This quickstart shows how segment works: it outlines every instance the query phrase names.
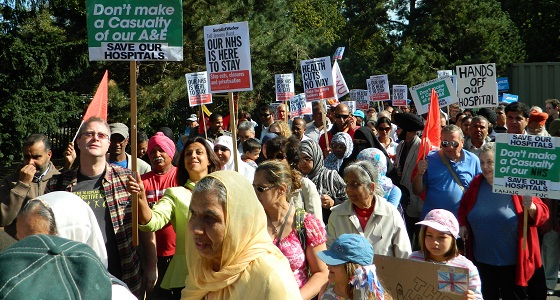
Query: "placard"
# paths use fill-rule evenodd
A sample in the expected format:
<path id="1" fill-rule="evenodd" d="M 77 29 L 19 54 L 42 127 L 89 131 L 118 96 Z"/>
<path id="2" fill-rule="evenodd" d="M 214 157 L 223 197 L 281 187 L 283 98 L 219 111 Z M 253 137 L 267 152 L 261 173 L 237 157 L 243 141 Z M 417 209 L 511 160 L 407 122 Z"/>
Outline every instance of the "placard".
<path id="1" fill-rule="evenodd" d="M 518 102 L 518 95 L 504 93 L 502 96 L 502 100 L 501 101 L 510 104 L 508 103 Z"/>
<path id="2" fill-rule="evenodd" d="M 494 168 L 493 193 L 500 193 L 533 196 L 543 198 L 560 199 L 560 159 L 560 138 L 544 136 L 500 133 L 496 135 L 496 148 Z"/>
<path id="3" fill-rule="evenodd" d="M 296 95 L 290 99 L 289 104 L 290 102 L 290 111 L 291 117 L 292 119 L 303 115 L 308 115 L 312 114 L 312 103 L 310 102 L 306 102 L 305 95 L 304 93 L 299 93 L 301 94 Z"/>
<path id="4" fill-rule="evenodd" d="M 489 64 L 466 65 L 456 66 L 457 80 L 457 87 L 459 102 L 459 106 L 462 108 L 471 108 L 494 107 L 498 107 L 498 88 L 496 80 L 496 70 L 494 62 Z"/>
<path id="5" fill-rule="evenodd" d="M 87 0 L 86 5 L 89 59 L 91 61 L 183 61 L 182 2 L 178 0 L 163 0 L 156 2 L 148 0 Z"/>
<path id="6" fill-rule="evenodd" d="M 414 86 L 409 89 L 410 93 L 415 105 L 418 114 L 423 114 L 427 113 L 430 101 L 432 87 L 438 95 L 439 104 L 440 108 L 447 106 L 454 103 L 458 103 L 458 98 L 453 85 L 449 76 L 445 76 L 445 77 L 434 79 L 424 83 Z"/>
<path id="7" fill-rule="evenodd" d="M 311 102 L 335 97 L 333 74 L 330 59 L 328 56 L 324 57 L 301 61 L 301 66 L 303 85 L 306 97 L 306 101 Z"/>
<path id="8" fill-rule="evenodd" d="M 337 61 L 335 61 L 333 65 L 333 77 L 335 78 L 337 99 L 341 99 L 345 95 L 349 94 L 349 90 L 341 71 Z"/>
<path id="9" fill-rule="evenodd" d="M 354 101 L 342 101 L 339 103 L 344 104 L 346 104 L 349 108 L 350 113 L 353 114 L 356 110 L 357 109 L 356 106 L 356 102 Z"/>
<path id="10" fill-rule="evenodd" d="M 356 108 L 361 110 L 366 111 L 369 109 L 369 95 L 367 90 L 353 89 L 354 90 L 350 90 L 350 101 L 355 101 L 356 105 Z"/>
<path id="11" fill-rule="evenodd" d="M 374 263 L 376 267 L 376 272 L 380 279 L 386 289 L 394 299 L 425 299 L 454 300 L 465 299 L 466 294 L 468 289 L 469 277 L 468 269 L 421 261 L 397 258 L 375 254 L 374 259 Z M 412 271 L 402 271 L 404 270 L 414 270 Z"/>
<path id="12" fill-rule="evenodd" d="M 246 22 L 231 23 L 214 25 L 204 27 L 204 36 L 207 70 L 210 82 L 210 92 L 214 93 L 244 91 L 249 91 L 253 89 L 251 71 L 250 43 L 248 23 Z"/>
<path id="13" fill-rule="evenodd" d="M 189 100 L 189 105 L 192 107 L 197 105 L 206 104 L 212 104 L 212 96 L 209 92 L 207 72 L 198 72 L 196 73 L 189 73 L 185 74 L 187 84 L 187 88 Z"/>
<path id="14" fill-rule="evenodd" d="M 367 87 L 370 99 L 370 101 L 386 101 L 390 100 L 390 95 L 388 78 L 387 74 L 381 75 L 371 76 L 366 82 Z"/>
<path id="15" fill-rule="evenodd" d="M 392 102 L 392 106 L 406 106 L 407 104 L 407 85 L 393 85 Z"/>
<path id="16" fill-rule="evenodd" d="M 338 47 L 335 52 L 333 56 L 333 60 L 340 60 L 342 59 L 345 48 L 346 47 Z"/>
<path id="17" fill-rule="evenodd" d="M 286 101 L 291 99 L 295 94 L 294 77 L 293 72 L 289 74 L 275 74 L 275 79 L 276 101 Z"/>

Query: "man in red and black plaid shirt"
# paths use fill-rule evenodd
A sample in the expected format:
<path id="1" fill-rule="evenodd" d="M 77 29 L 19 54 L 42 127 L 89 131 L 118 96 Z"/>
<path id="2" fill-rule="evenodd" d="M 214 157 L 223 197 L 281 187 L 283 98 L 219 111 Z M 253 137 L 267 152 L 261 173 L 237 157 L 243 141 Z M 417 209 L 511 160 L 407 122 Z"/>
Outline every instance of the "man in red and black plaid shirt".
<path id="1" fill-rule="evenodd" d="M 47 187 L 47 191 L 62 190 L 69 191 L 81 197 L 93 210 L 104 237 L 108 256 L 108 270 L 111 274 L 125 282 L 129 288 L 139 299 L 143 299 L 145 290 L 153 287 L 156 280 L 156 254 L 154 233 L 139 233 L 142 256 L 141 258 L 139 248 L 132 245 L 132 213 L 131 198 L 126 188 L 127 176 L 131 174 L 131 170 L 107 164 L 106 157 L 110 142 L 110 130 L 108 125 L 102 118 L 92 117 L 84 122 L 78 133 L 77 144 L 80 150 L 79 167 L 71 169 L 50 180 Z"/>

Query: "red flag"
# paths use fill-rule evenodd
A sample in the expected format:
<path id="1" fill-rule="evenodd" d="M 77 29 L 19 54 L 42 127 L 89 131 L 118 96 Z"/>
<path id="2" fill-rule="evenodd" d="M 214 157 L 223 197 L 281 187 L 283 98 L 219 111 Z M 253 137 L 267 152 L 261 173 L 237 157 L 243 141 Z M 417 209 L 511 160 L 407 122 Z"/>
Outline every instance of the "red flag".
<path id="1" fill-rule="evenodd" d="M 422 136 L 418 154 L 417 162 L 425 158 L 430 151 L 435 150 L 440 148 L 441 140 L 441 121 L 439 103 L 438 96 L 434 88 L 433 90 L 432 88 L 429 107 L 425 125 Z"/>
<path id="2" fill-rule="evenodd" d="M 419 161 L 425 158 L 431 150 L 435 150 L 440 148 L 441 140 L 441 120 L 440 113 L 438 96 L 434 89 L 432 89 L 431 94 L 429 107 L 425 125 L 423 131 L 418 154 L 416 164 L 417 165 Z M 413 180 L 417 173 L 417 167 L 415 166 L 412 173 L 411 179 Z M 425 190 L 420 196 L 423 201 L 425 198 Z"/>
<path id="3" fill-rule="evenodd" d="M 84 121 L 91 117 L 96 116 L 101 118 L 107 121 L 108 94 L 108 71 L 106 71 L 99 86 L 98 87 L 96 92 L 83 117 Z"/>

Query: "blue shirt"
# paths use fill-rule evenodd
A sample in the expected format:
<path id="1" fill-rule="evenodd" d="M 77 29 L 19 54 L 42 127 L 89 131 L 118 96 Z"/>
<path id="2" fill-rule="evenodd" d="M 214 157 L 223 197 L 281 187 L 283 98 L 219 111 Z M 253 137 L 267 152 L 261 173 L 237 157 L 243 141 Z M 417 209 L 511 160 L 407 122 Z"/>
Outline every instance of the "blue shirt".
<path id="1" fill-rule="evenodd" d="M 493 193 L 492 188 L 485 179 L 480 186 L 476 201 L 474 206 L 467 216 L 470 225 L 472 230 L 473 252 L 476 261 L 495 266 L 508 266 L 516 264 L 517 250 L 518 219 L 515 212 L 515 208 L 511 195 Z"/>
<path id="2" fill-rule="evenodd" d="M 451 212 L 457 217 L 459 205 L 463 192 L 457 183 L 447 167 L 441 159 L 438 151 L 431 151 L 427 157 L 428 164 L 428 168 L 423 176 L 423 181 L 425 185 L 426 192 L 426 196 L 423 207 L 421 221 L 429 211 L 435 209 L 445 209 Z M 481 173 L 480 162 L 478 157 L 469 151 L 462 150 L 463 159 L 457 162 L 454 162 L 448 159 L 451 167 L 455 172 L 466 191 L 471 181 L 477 174 Z"/>

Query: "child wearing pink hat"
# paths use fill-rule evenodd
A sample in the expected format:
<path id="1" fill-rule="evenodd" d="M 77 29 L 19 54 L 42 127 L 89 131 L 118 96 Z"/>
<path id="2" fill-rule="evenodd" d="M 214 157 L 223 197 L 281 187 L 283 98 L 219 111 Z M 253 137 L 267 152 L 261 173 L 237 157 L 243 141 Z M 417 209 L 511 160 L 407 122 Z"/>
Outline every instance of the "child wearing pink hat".
<path id="1" fill-rule="evenodd" d="M 451 266 L 465 268 L 469 270 L 469 285 L 468 289 L 465 293 L 468 299 L 482 299 L 481 288 L 481 283 L 478 270 L 474 264 L 468 259 L 460 254 L 457 245 L 457 239 L 459 232 L 459 225 L 457 220 L 453 213 L 443 209 L 436 209 L 429 211 L 423 220 L 415 224 L 422 225 L 419 237 L 419 241 L 421 250 L 413 252 L 409 257 L 409 259 L 439 263 Z"/>

